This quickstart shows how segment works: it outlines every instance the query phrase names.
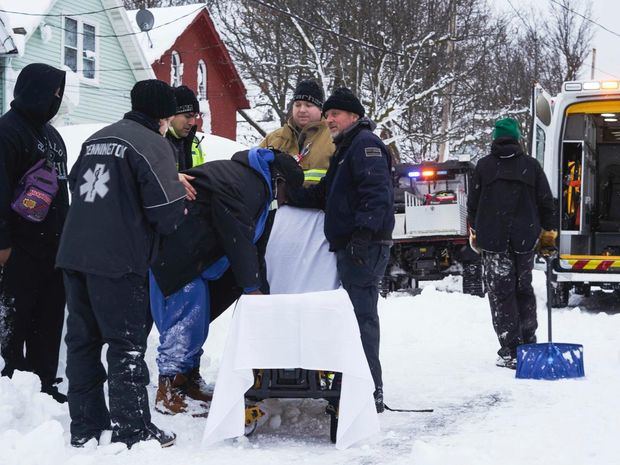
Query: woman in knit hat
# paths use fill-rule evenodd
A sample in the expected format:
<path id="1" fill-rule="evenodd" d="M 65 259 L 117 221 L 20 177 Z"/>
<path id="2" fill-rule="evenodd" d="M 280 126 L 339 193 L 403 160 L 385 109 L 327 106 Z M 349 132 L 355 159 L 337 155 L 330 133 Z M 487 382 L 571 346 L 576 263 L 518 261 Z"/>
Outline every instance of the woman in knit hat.
<path id="1" fill-rule="evenodd" d="M 306 184 L 313 184 L 319 181 L 325 174 L 329 165 L 329 161 L 335 150 L 330 134 L 322 115 L 322 107 L 324 100 L 324 91 L 314 80 L 302 80 L 297 85 L 293 94 L 291 116 L 285 125 L 269 134 L 265 138 L 260 144 L 260 147 L 271 147 L 291 155 L 296 159 L 304 171 Z"/>

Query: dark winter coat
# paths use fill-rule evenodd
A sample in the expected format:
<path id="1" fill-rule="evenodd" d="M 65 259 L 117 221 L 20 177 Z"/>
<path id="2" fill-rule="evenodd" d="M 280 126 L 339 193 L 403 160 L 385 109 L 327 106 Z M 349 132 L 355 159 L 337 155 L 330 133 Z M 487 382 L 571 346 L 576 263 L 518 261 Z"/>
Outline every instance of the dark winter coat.
<path id="1" fill-rule="evenodd" d="M 326 213 L 324 230 L 332 252 L 344 248 L 349 242 L 355 230 L 370 231 L 368 235 L 374 241 L 390 240 L 394 225 L 394 213 L 393 206 L 394 198 L 391 171 L 391 158 L 385 145 L 372 131 L 375 127 L 374 123 L 366 118 L 362 118 L 334 140 L 336 151 L 331 159 L 327 174 L 318 184 L 290 193 L 290 204 L 302 207 L 323 209 Z"/>
<path id="2" fill-rule="evenodd" d="M 499 138 L 493 142 L 490 154 L 478 161 L 474 171 L 467 203 L 469 224 L 476 232 L 477 244 L 480 249 L 492 252 L 505 252 L 510 249 L 516 252 L 528 252 L 534 249 L 541 231 L 541 227 L 547 230 L 558 229 L 553 198 L 549 184 L 541 166 L 536 159 L 525 155 L 516 140 L 509 138 Z"/>
<path id="3" fill-rule="evenodd" d="M 185 191 L 178 179 L 172 148 L 158 132 L 159 123 L 137 112 L 130 112 L 120 121 L 104 128 L 94 134 L 84 143 L 79 157 L 72 169 L 69 178 L 72 195 L 72 202 L 63 233 L 57 260 L 57 267 L 114 278 L 134 272 L 145 277 L 159 240 L 159 235 L 171 234 L 183 218 Z"/>
<path id="4" fill-rule="evenodd" d="M 68 208 L 67 171 L 66 149 L 60 134 L 47 122 L 55 116 L 60 106 L 65 84 L 65 72 L 44 64 L 32 64 L 23 69 L 17 80 L 14 92 L 15 97 L 8 112 L 0 118 L 0 250 L 17 245 L 38 258 L 54 257 Z M 14 198 L 17 185 L 22 176 L 39 160 L 46 157 L 52 160 L 58 175 L 59 190 L 44 221 L 40 223 L 35 223 L 22 218 L 11 210 L 10 205 Z M 54 95 L 59 88 L 60 99 Z"/>
<path id="5" fill-rule="evenodd" d="M 168 296 L 196 278 L 202 271 L 222 256 L 227 256 L 239 287 L 246 289 L 255 289 L 261 286 L 261 259 L 254 240 L 256 223 L 267 204 L 271 201 L 269 187 L 263 177 L 249 165 L 247 150 L 235 154 L 231 160 L 218 160 L 206 163 L 184 172 L 196 178 L 191 182 L 197 191 L 197 200 L 187 203 L 188 214 L 175 233 L 164 238 L 159 254 L 151 269 L 164 295 Z"/>

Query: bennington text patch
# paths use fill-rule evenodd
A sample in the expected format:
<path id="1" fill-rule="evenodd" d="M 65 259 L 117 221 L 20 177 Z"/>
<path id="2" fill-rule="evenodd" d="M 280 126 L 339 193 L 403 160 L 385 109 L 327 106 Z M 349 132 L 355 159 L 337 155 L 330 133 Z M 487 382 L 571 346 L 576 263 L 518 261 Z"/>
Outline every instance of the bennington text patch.
<path id="1" fill-rule="evenodd" d="M 368 157 L 381 157 L 382 155 L 381 149 L 376 147 L 368 147 L 364 149 L 365 151 L 365 156 Z"/>

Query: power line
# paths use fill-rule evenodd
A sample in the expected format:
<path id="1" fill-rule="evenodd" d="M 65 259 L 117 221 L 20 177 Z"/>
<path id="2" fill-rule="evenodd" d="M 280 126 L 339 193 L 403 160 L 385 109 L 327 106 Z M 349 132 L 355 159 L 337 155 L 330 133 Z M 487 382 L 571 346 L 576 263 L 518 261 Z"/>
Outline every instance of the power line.
<path id="1" fill-rule="evenodd" d="M 202 4 L 200 7 L 186 14 L 162 24 L 153 27 L 151 30 L 154 30 L 174 23 L 182 19 L 195 14 L 204 8 Z M 140 34 L 144 31 L 140 31 L 136 32 L 130 32 L 122 34 L 87 34 L 90 36 L 102 38 L 118 38 L 136 35 Z M 50 23 L 48 23 L 49 26 L 66 32 L 70 32 L 74 34 L 81 35 L 86 35 L 86 33 L 78 31 L 73 31 L 57 25 Z M 64 14 L 66 15 L 57 15 L 71 18 L 70 17 L 78 15 Z M 0 10 L 0 12 L 4 12 L 7 10 Z"/>
<path id="2" fill-rule="evenodd" d="M 11 14 L 14 14 L 26 16 L 49 17 L 75 16 L 81 16 L 90 15 L 117 9 L 123 9 L 123 6 L 113 6 L 115 7 L 106 8 L 94 11 L 68 14 L 64 13 L 58 13 L 54 14 L 46 13 L 32 13 L 0 9 L 0 12 Z"/>
<path id="3" fill-rule="evenodd" d="M 409 55 L 403 53 L 397 52 L 365 42 L 355 38 L 318 25 L 290 12 L 277 7 L 260 0 L 251 0 L 254 2 L 267 8 L 278 12 L 305 24 L 313 28 L 344 39 L 348 40 L 364 47 L 380 51 L 385 53 L 402 57 L 408 57 Z"/>
<path id="4" fill-rule="evenodd" d="M 512 0 L 506 0 L 510 6 L 514 11 L 518 17 L 523 23 L 526 27 L 528 29 L 530 29 L 530 25 L 526 22 L 520 13 L 514 6 L 511 1 Z"/>
<path id="5" fill-rule="evenodd" d="M 568 11 L 573 13 L 585 20 L 614 35 L 620 38 L 620 33 L 614 31 L 594 20 L 563 4 L 556 0 L 549 0 L 553 3 L 567 10 Z"/>

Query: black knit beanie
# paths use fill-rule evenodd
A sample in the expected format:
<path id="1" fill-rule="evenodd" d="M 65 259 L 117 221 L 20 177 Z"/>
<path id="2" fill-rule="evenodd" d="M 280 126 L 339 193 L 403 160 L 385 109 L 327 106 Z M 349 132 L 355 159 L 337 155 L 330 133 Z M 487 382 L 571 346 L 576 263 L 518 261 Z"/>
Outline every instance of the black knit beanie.
<path id="1" fill-rule="evenodd" d="M 157 119 L 163 119 L 175 115 L 176 111 L 176 103 L 174 91 L 167 83 L 155 79 L 138 81 L 131 90 L 131 98 L 132 110 L 140 112 L 150 117 Z"/>
<path id="2" fill-rule="evenodd" d="M 176 101 L 177 108 L 176 109 L 176 114 L 187 113 L 191 112 L 195 113 L 199 113 L 200 111 L 199 103 L 194 92 L 190 88 L 186 86 L 180 86 L 173 89 Z"/>
<path id="3" fill-rule="evenodd" d="M 325 102 L 323 106 L 323 115 L 330 109 L 335 109 L 342 110 L 357 114 L 360 118 L 364 116 L 365 112 L 364 108 L 358 98 L 348 89 L 348 88 L 342 87 L 335 90 L 329 98 Z"/>
<path id="4" fill-rule="evenodd" d="M 273 180 L 279 177 L 284 178 L 288 187 L 292 189 L 300 188 L 303 184 L 304 180 L 304 174 L 302 169 L 294 158 L 288 154 L 279 151 L 273 150 L 275 156 L 274 160 L 271 164 L 271 176 Z"/>
<path id="5" fill-rule="evenodd" d="M 293 101 L 307 101 L 315 105 L 320 108 L 322 107 L 324 100 L 324 93 L 322 88 L 318 84 L 318 83 L 312 80 L 301 80 L 297 85 L 295 89 L 293 97 Z"/>

